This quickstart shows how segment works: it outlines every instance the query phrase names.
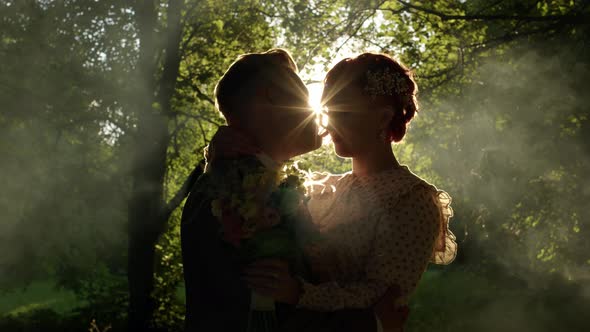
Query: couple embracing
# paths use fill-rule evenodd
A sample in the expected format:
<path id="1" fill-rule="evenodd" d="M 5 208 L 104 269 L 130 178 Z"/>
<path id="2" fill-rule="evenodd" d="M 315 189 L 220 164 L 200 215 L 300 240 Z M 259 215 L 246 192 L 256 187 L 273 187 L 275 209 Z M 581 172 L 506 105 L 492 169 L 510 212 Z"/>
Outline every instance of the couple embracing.
<path id="1" fill-rule="evenodd" d="M 399 164 L 392 150 L 391 142 L 400 142 L 406 134 L 407 126 L 418 110 L 416 97 L 417 86 L 410 71 L 396 60 L 384 54 L 367 53 L 340 61 L 325 76 L 322 100 L 329 119 L 327 129 L 338 156 L 352 158 L 353 171 L 343 174 L 326 176 L 320 181 L 309 181 L 294 168 L 285 166 L 287 160 L 320 147 L 322 139 L 308 101 L 308 92 L 289 53 L 279 48 L 267 52 L 242 55 L 229 68 L 217 84 L 215 91 L 216 105 L 229 124 L 217 133 L 209 148 L 207 169 L 192 188 L 182 214 L 181 236 L 186 292 L 186 331 L 359 331 L 402 331 L 408 312 L 408 300 L 429 263 L 448 264 L 455 258 L 457 246 L 447 224 L 452 214 L 449 196 Z"/>

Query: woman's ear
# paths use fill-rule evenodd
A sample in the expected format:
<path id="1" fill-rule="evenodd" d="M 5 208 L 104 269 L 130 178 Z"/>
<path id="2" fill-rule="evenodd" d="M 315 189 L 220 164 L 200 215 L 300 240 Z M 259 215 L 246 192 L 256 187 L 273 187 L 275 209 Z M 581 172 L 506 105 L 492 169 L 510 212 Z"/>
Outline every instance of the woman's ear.
<path id="1" fill-rule="evenodd" d="M 394 112 L 395 112 L 392 106 L 384 106 L 379 109 L 380 111 L 379 121 L 383 124 L 390 124 L 395 114 Z"/>

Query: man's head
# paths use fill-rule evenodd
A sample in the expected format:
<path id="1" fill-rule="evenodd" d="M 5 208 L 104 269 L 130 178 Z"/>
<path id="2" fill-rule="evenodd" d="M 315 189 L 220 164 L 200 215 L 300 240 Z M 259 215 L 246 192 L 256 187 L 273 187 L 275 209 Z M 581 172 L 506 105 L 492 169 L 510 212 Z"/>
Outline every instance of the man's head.
<path id="1" fill-rule="evenodd" d="M 317 129 L 311 109 L 308 102 L 308 92 L 304 84 L 297 74 L 297 66 L 288 52 L 281 49 L 273 49 L 263 53 L 253 53 L 242 55 L 230 66 L 218 83 L 215 89 L 216 106 L 226 119 L 229 125 L 239 129 L 252 137 L 264 152 L 277 159 L 286 159 L 312 150 L 318 147 L 321 141 L 317 135 Z"/>

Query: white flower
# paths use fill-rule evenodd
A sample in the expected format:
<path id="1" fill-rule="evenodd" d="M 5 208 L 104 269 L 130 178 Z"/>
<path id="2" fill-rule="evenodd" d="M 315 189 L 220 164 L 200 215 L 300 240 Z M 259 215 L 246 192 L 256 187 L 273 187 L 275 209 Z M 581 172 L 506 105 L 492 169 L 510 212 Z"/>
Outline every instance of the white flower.
<path id="1" fill-rule="evenodd" d="M 391 72 L 389 68 L 385 68 L 384 70 L 370 71 L 366 72 L 367 84 L 363 90 L 374 99 L 378 96 L 392 96 L 395 94 L 401 95 L 409 93 L 408 79 L 398 72 Z"/>

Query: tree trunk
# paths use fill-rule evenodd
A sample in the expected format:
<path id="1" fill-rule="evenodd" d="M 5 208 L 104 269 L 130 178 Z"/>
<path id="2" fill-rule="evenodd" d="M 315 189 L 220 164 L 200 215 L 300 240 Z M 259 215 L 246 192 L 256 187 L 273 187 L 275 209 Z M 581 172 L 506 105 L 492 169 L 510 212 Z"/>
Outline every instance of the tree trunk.
<path id="1" fill-rule="evenodd" d="M 156 46 L 155 33 L 158 14 L 154 1 L 139 1 L 135 3 L 140 42 L 140 56 L 137 69 L 137 93 L 135 100 L 136 113 L 138 121 L 134 139 L 132 178 L 132 194 L 128 207 L 128 268 L 129 300 L 128 327 L 130 331 L 149 331 L 155 308 L 152 293 L 154 285 L 155 245 L 167 224 L 168 216 L 163 190 L 167 153 L 170 137 L 168 129 L 168 119 L 180 62 L 179 49 L 181 34 L 181 11 L 182 1 L 169 1 L 167 19 L 168 33 L 165 37 L 167 42 L 161 78 L 159 82 L 154 82 L 159 66 L 156 60 L 161 52 Z M 160 105 L 159 109 L 152 106 L 156 102 Z"/>

